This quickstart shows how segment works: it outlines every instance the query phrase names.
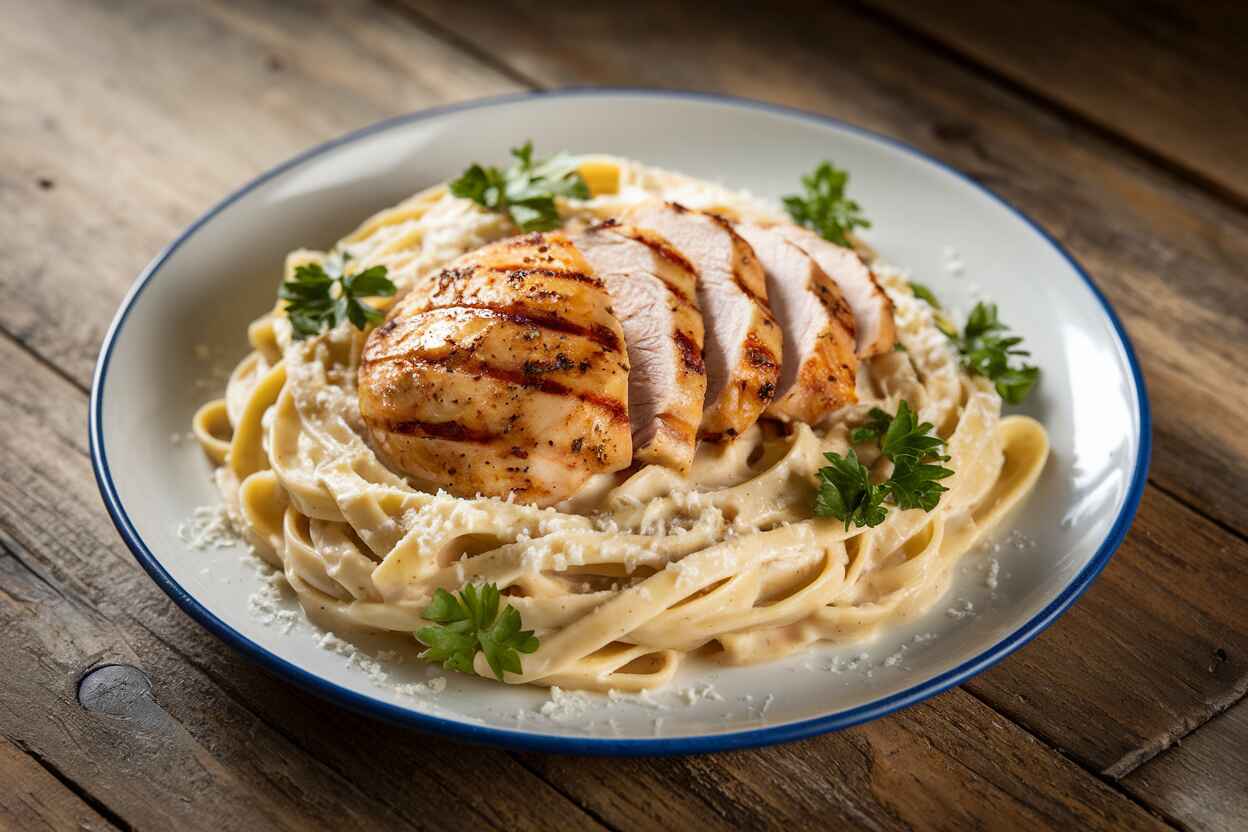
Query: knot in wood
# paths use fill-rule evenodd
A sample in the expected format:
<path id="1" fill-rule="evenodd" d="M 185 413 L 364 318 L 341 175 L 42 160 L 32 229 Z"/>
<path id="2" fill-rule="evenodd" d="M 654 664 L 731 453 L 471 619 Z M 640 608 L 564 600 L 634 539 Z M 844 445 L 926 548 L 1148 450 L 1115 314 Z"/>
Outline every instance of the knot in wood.
<path id="1" fill-rule="evenodd" d="M 114 664 L 97 667 L 87 672 L 79 681 L 77 695 L 79 703 L 89 711 L 122 717 L 142 717 L 157 708 L 152 695 L 152 686 L 149 678 L 142 670 L 129 665 Z"/>

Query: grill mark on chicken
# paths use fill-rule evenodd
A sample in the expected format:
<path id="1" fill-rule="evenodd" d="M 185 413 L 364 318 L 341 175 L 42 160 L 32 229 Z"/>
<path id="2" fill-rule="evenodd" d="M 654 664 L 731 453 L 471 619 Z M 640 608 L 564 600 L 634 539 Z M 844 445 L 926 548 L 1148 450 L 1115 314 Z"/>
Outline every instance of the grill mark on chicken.
<path id="1" fill-rule="evenodd" d="M 519 501 L 550 505 L 574 493 L 591 474 L 627 468 L 632 451 L 627 408 L 628 362 L 624 338 L 604 284 L 564 233 L 531 234 L 482 246 L 426 276 L 394 306 L 388 321 L 368 336 L 359 369 L 360 414 L 381 461 L 393 470 L 465 496 L 477 493 L 499 496 L 512 492 Z M 579 450 L 568 451 L 576 437 L 583 437 Z"/>
<path id="2" fill-rule="evenodd" d="M 616 334 L 604 325 L 596 324 L 587 327 L 553 315 L 542 314 L 522 305 L 455 304 L 457 305 L 437 307 L 438 310 L 463 310 L 481 317 L 490 317 L 511 322 L 523 327 L 535 327 L 541 329 L 585 337 L 607 350 L 620 351 L 622 346 Z"/>
<path id="3" fill-rule="evenodd" d="M 500 368 L 481 363 L 462 363 L 462 357 L 453 353 L 443 356 L 417 358 L 409 355 L 390 360 L 401 360 L 407 367 L 442 370 L 446 372 L 472 376 L 476 378 L 484 377 L 512 385 L 562 397 L 572 397 L 607 411 L 612 421 L 627 421 L 627 409 L 624 403 L 594 391 L 576 390 L 558 381 L 545 377 L 545 373 L 571 369 L 574 365 L 565 357 L 566 367 L 559 364 L 558 358 L 553 362 L 526 361 L 521 371 Z"/>
<path id="4" fill-rule="evenodd" d="M 662 240 L 646 234 L 640 234 L 629 237 L 650 248 L 653 253 L 688 273 L 697 274 L 696 270 L 686 258 L 669 244 Z M 676 290 L 672 290 L 683 298 L 685 293 Z M 671 285 L 664 281 L 671 289 Z"/>
<path id="5" fill-rule="evenodd" d="M 826 285 L 818 284 L 814 288 L 825 302 L 831 304 L 831 314 L 848 332 L 852 338 L 856 336 L 856 323 L 851 309 L 842 296 L 838 296 L 833 300 L 829 301 L 830 290 Z"/>
<path id="6" fill-rule="evenodd" d="M 663 239 L 650 234 L 640 233 L 634 228 L 620 234 L 620 236 L 649 248 L 653 254 L 680 269 L 689 275 L 697 275 L 697 271 L 685 257 Z M 651 272 L 652 276 L 663 284 L 668 292 L 683 305 L 697 307 L 689 294 L 659 271 Z M 623 227 L 619 221 L 613 218 L 593 225 L 588 230 L 589 234 Z"/>
<path id="7" fill-rule="evenodd" d="M 779 364 L 773 351 L 761 342 L 752 332 L 747 338 L 745 345 L 745 353 L 746 361 L 753 367 L 763 370 L 768 370 L 777 368 Z"/>
<path id="8" fill-rule="evenodd" d="M 673 333 L 673 337 L 680 351 L 682 362 L 687 370 L 698 375 L 705 375 L 704 361 L 700 350 L 692 339 L 683 331 L 676 329 Z"/>
<path id="9" fill-rule="evenodd" d="M 664 286 L 670 295 L 677 300 L 678 303 L 683 306 L 697 308 L 692 298 L 677 286 L 660 275 L 655 276 Z"/>
<path id="10" fill-rule="evenodd" d="M 417 420 L 404 420 L 395 422 L 383 422 L 385 429 L 392 433 L 407 435 L 416 435 L 453 441 L 481 444 L 489 444 L 498 438 L 500 434 L 471 429 L 456 421 L 432 422 Z"/>
<path id="11" fill-rule="evenodd" d="M 749 245 L 736 231 L 731 221 L 720 215 L 710 211 L 702 212 L 731 236 L 736 244 L 740 260 L 740 264 L 734 264 L 732 275 L 734 284 L 748 297 L 762 308 L 766 316 L 766 323 L 774 326 L 774 320 L 767 300 L 752 290 L 742 277 L 739 265 L 747 265 L 754 260 L 754 256 Z M 682 211 L 689 210 L 680 206 L 676 206 Z"/>
<path id="12" fill-rule="evenodd" d="M 724 217 L 711 211 L 700 212 L 718 225 L 731 236 L 737 245 L 737 249 L 743 262 L 747 264 L 753 259 L 748 245 L 735 230 L 731 222 Z M 739 269 L 734 265 L 732 277 L 734 283 L 744 294 L 761 307 L 766 316 L 766 323 L 774 326 L 774 320 L 771 316 L 767 300 L 752 290 L 742 277 Z M 679 213 L 689 213 L 690 209 L 676 202 L 668 202 L 670 206 Z"/>
<path id="13" fill-rule="evenodd" d="M 669 411 L 661 412 L 657 417 L 666 430 L 673 432 L 684 438 L 692 438 L 696 432 L 696 426 L 692 425 L 686 420 L 678 415 Z"/>
<path id="14" fill-rule="evenodd" d="M 741 277 L 739 269 L 733 268 L 733 282 L 740 290 L 744 294 L 761 307 L 764 313 L 764 323 L 769 326 L 775 326 L 774 319 L 769 310 L 766 300 L 750 289 L 750 288 Z"/>
<path id="15" fill-rule="evenodd" d="M 494 245 L 507 248 L 528 248 L 536 246 L 542 246 L 546 240 L 541 232 L 532 232 L 528 234 L 514 237 L 499 242 Z"/>
<path id="16" fill-rule="evenodd" d="M 575 270 L 548 268 L 533 268 L 521 265 L 507 265 L 503 266 L 490 266 L 485 270 L 489 272 L 504 275 L 508 281 L 519 283 L 531 276 L 547 278 L 568 280 L 600 288 L 604 286 L 603 282 L 598 278 Z"/>

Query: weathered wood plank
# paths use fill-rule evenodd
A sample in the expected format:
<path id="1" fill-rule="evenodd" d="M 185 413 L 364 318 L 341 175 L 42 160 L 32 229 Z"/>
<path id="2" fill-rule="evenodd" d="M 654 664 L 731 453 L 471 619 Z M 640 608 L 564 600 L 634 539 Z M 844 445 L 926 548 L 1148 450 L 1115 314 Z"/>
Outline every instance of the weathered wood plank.
<path id="1" fill-rule="evenodd" d="M 1248 507 L 1234 496 L 1248 476 L 1248 435 L 1236 428 L 1248 387 L 1230 345 L 1248 341 L 1248 292 L 1242 291 L 1242 258 L 1248 257 L 1248 220 L 1170 175 L 1131 159 L 1087 131 L 1072 127 L 850 10 L 815 7 L 754 17 L 728 4 L 712 16 L 679 4 L 644 3 L 625 18 L 589 6 L 514 0 L 505 6 L 463 3 L 443 8 L 422 0 L 407 2 L 545 84 L 585 82 L 674 85 L 733 92 L 810 108 L 899 136 L 967 170 L 1028 210 L 1066 242 L 1101 281 L 1126 319 L 1144 362 L 1156 416 L 1153 477 L 1176 493 L 1242 529 L 1248 528 Z M 1038 646 L 976 683 L 976 691 L 1024 720 L 1027 726 L 1096 767 L 1120 773 L 1243 692 L 1248 664 L 1231 661 L 1215 675 L 1206 673 L 1207 657 L 1220 647 L 1247 646 L 1234 599 L 1248 588 L 1243 541 L 1214 529 L 1163 495 L 1151 493 L 1138 527 L 1090 596 Z M 1084 701 L 1107 718 L 1094 732 L 1086 729 Z M 538 24 L 553 14 L 561 23 L 556 31 Z M 1154 694 L 1155 680 L 1165 677 L 1164 690 Z"/>
<path id="2" fill-rule="evenodd" d="M 1120 776 L 1165 749 L 1248 691 L 1248 632 L 1243 625 L 1244 593 L 1248 583 L 1248 544 L 1202 519 L 1155 489 L 1148 489 L 1128 540 L 1085 596 L 1057 623 L 1016 656 L 968 683 L 968 688 L 1004 714 L 1039 733 L 1089 765 L 1111 776 Z"/>
<path id="3" fill-rule="evenodd" d="M 459 746 L 350 714 L 260 672 L 185 617 L 142 572 L 119 540 L 99 505 L 80 438 L 86 397 L 6 339 L 0 339 L 0 363 L 24 383 L 0 387 L 0 420 L 7 426 L 0 440 L 0 545 L 0 626 L 7 633 L 0 646 L 0 735 L 18 740 L 90 790 L 130 824 L 147 828 L 421 828 L 465 823 L 509 829 L 597 828 L 590 818 L 506 754 Z M 151 699 L 136 698 L 138 718 L 121 720 L 84 710 L 75 699 L 77 679 L 87 668 L 110 663 L 132 664 L 151 678 Z"/>
<path id="4" fill-rule="evenodd" d="M 0 360 L 29 382 L 0 394 L 0 418 L 8 426 L 0 444 L 6 475 L 0 479 L 0 519 L 26 563 L 75 599 L 89 599 L 91 620 L 79 626 L 63 625 L 52 632 L 89 633 L 104 646 L 78 646 L 64 663 L 67 675 L 102 657 L 136 665 L 147 672 L 172 728 L 212 749 L 233 790 L 253 785 L 280 758 L 288 788 L 361 809 L 357 804 L 389 806 L 403 820 L 471 810 L 494 825 L 521 827 L 557 822 L 574 827 L 585 820 L 541 781 L 527 776 L 505 755 L 480 750 L 468 751 L 440 741 L 413 736 L 337 710 L 269 678 L 229 652 L 180 613 L 141 572 L 121 546 L 96 503 L 85 457 L 74 443 L 83 417 L 81 395 L 6 341 L 0 342 Z M 897 741 L 893 751 L 902 770 L 924 770 L 932 765 L 926 754 L 950 754 L 941 764 L 945 769 L 963 765 L 963 751 L 945 752 L 946 740 L 933 741 L 934 749 Z M 101 738 L 91 736 L 69 745 L 62 743 L 43 751 L 69 771 L 82 744 L 92 749 Z M 682 763 L 672 763 L 667 804 L 685 802 Z M 931 733 L 941 731 L 924 720 L 963 721 L 963 713 L 939 705 L 918 723 Z M 841 768 L 858 765 L 859 753 L 835 744 L 827 762 Z M 576 766 L 592 777 L 608 777 L 618 762 L 582 761 Z M 883 818 L 890 798 L 878 795 L 864 800 L 859 811 Z M 31 637 L 34 653 L 53 651 L 61 642 Z M 351 788 L 313 785 L 317 777 L 342 778 Z M 754 823 L 766 823 L 770 804 L 756 804 Z M 992 736 L 1012 743 L 1024 733 L 1013 728 Z M 123 737 L 102 738 L 126 754 L 130 748 Z M 22 656 L 0 656 L 0 666 L 13 669 Z M 73 622 L 72 610 L 47 612 L 58 620 Z M 1006 756 L 1017 753 L 1007 744 L 990 753 Z M 990 710 L 978 705 L 980 721 L 992 719 Z M 12 693 L 15 702 L 32 698 L 25 690 Z M 836 798 L 827 793 L 817 799 L 832 807 Z M 1176 652 L 1177 646 L 1163 641 L 1158 650 Z M 983 764 L 979 776 L 985 778 L 994 765 Z M 718 758 L 706 758 L 705 766 L 718 767 Z M 941 790 L 934 783 L 924 799 Z M 749 765 L 738 755 L 738 770 Z"/>
<path id="5" fill-rule="evenodd" d="M 1248 701 L 1244 701 L 1205 725 L 1178 745 L 1143 766 L 1123 780 L 1122 785 L 1140 799 L 1190 829 L 1214 832 L 1232 832 L 1248 828 Z"/>
<path id="6" fill-rule="evenodd" d="M 0 273 L 3 288 L 35 286 L 35 300 L 27 304 L 25 288 L 0 314 L 0 324 L 85 382 L 102 328 L 131 274 L 191 216 L 264 165 L 347 127 L 432 101 L 513 87 L 479 65 L 451 59 L 453 51 L 386 12 L 374 19 L 352 4 L 324 30 L 283 5 L 243 12 L 215 5 L 210 14 L 160 6 L 75 7 L 54 47 L 12 33 L 56 22 L 67 5 L 10 3 L 13 25 L 0 33 L 0 65 L 16 83 L 0 88 L 0 137 L 13 164 L 0 169 L 0 204 L 17 222 L 13 256 Z M 882 37 L 882 53 L 864 44 L 831 57 L 815 31 L 794 36 L 774 20 L 742 28 L 727 9 L 719 26 L 699 15 L 683 38 L 666 29 L 682 22 L 642 12 L 609 26 L 534 5 L 527 31 L 511 17 L 475 23 L 464 33 L 502 54 L 524 41 L 531 60 L 547 60 L 542 48 L 558 47 L 551 81 L 605 80 L 707 86 L 823 109 L 912 139 L 1003 189 L 1063 235 L 1111 287 L 1146 355 L 1156 405 L 1184 405 L 1159 428 L 1158 476 L 1194 503 L 1245 474 L 1243 439 L 1228 433 L 1225 402 L 1192 397 L 1222 372 L 1221 395 L 1239 396 L 1230 345 L 1243 334 L 1243 298 L 1232 278 L 1244 252 L 1243 227 L 1201 196 L 1134 161 L 1117 171 L 1114 151 L 927 57 L 851 18 L 850 35 Z M 0 414 L 23 419 L 22 448 L 7 453 L 0 511 L 35 568 L 74 598 L 101 599 L 117 655 L 152 656 L 176 683 L 160 705 L 251 789 L 262 763 L 288 753 L 305 765 L 308 751 L 327 762 L 314 777 L 339 784 L 355 800 L 384 801 L 402 793 L 394 818 L 410 823 L 461 801 L 491 825 L 532 825 L 507 814 L 526 804 L 541 809 L 538 824 L 585 822 L 539 781 L 510 773 L 505 757 L 397 733 L 341 713 L 258 673 L 191 624 L 135 569 L 97 509 L 82 453 L 81 408 L 60 391 L 41 404 L 5 391 Z M 940 823 L 939 808 L 957 782 L 904 779 L 985 749 L 926 758 L 952 738 L 937 726 L 894 729 L 891 720 L 871 725 L 878 748 L 893 750 L 902 781 L 854 810 L 882 825 L 895 816 L 921 826 Z M 732 800 L 756 774 L 753 754 L 651 764 L 673 817 L 701 817 L 703 805 L 674 806 L 688 770 L 724 786 L 727 796 L 702 791 L 708 801 Z M 1047 790 L 1027 819 L 1098 817 L 1133 822 L 1134 814 L 1112 815 L 1079 785 L 1076 809 L 1051 801 L 1062 789 Z M 1147 717 L 1193 707 L 1194 696 L 1152 707 L 1143 720 L 1114 727 L 1132 748 L 1156 732 Z M 506 786 L 483 797 L 456 791 L 486 765 L 506 772 Z M 36 387 L 58 388 L 51 375 L 5 345 L 0 355 Z M 826 771 L 853 771 L 858 750 L 829 737 Z M 364 740 L 349 750 L 322 735 L 325 723 L 346 719 Z M 994 781 L 994 763 L 975 762 L 976 795 L 1004 788 L 1003 806 L 1019 797 Z M 1225 628 L 1225 603 L 1191 600 L 1197 619 Z M 1177 636 L 1141 640 L 1188 653 L 1197 643 L 1188 624 Z M 609 779 L 616 762 L 564 764 L 575 775 Z M 1050 771 L 1012 744 L 1024 735 L 1013 729 L 993 759 L 1022 753 L 1026 765 Z M 1242 529 L 1245 509 L 1226 497 L 1209 505 Z M 307 778 L 299 768 L 282 773 L 282 792 L 304 793 Z M 1185 599 L 1197 599 L 1198 576 L 1169 573 Z M 949 722 L 964 719 L 944 698 L 898 719 L 933 709 Z M 244 764 L 246 735 L 255 729 L 263 738 L 258 762 Z M 1241 662 L 1211 689 L 1224 697 L 1244 675 Z M 211 73 L 214 89 L 186 98 L 176 91 Z M 1164 279 L 1178 263 L 1194 272 L 1182 292 Z M 1186 514 L 1174 528 L 1199 527 L 1202 544 L 1225 542 Z M 794 44 L 792 61 L 772 60 L 780 35 Z M 574 796 L 592 809 L 614 797 L 592 791 Z M 1207 482 L 1181 476 L 1203 463 L 1215 466 Z M 211 65 L 184 60 L 198 48 L 217 53 Z M 830 790 L 820 806 L 830 816 L 845 812 Z M 1095 744 L 1079 753 L 1108 760 L 1115 749 Z M 912 77 L 935 78 L 936 90 L 911 91 Z M 1150 494 L 1164 518 L 1183 507 Z M 1217 442 L 1233 452 L 1221 463 L 1207 448 Z M 888 807 L 891 793 L 912 794 L 901 809 Z M 155 79 L 168 63 L 173 92 Z M 1152 556 L 1164 560 L 1178 543 L 1171 539 Z M 992 124 L 991 140 L 967 125 Z M 404 84 L 412 77 L 431 88 L 414 92 Z M 439 18 L 473 11 L 438 7 Z M 590 34 L 593 48 L 568 47 Z M 1137 558 L 1132 542 L 1118 559 Z M 1123 577 L 1123 598 L 1137 584 Z M 761 42 L 744 45 L 744 30 Z"/>
<path id="7" fill-rule="evenodd" d="M 115 625 L 39 580 L 10 549 L 0 560 L 0 617 L 7 635 L 0 645 L 0 664 L 6 670 L 0 678 L 0 732 L 17 740 L 85 788 L 130 825 L 146 828 L 298 828 L 301 824 L 330 822 L 332 815 L 305 808 L 265 784 L 260 771 L 236 758 L 227 765 L 198 741 L 166 710 L 149 697 L 134 717 L 90 714 L 75 701 L 78 676 L 98 661 L 120 661 L 156 669 L 161 659 L 150 654 L 141 659 Z M 334 788 L 308 769 L 302 783 Z M 272 756 L 265 767 L 280 770 L 288 766 Z M 162 688 L 185 683 L 176 674 Z M 270 737 L 258 736 L 257 745 L 272 745 Z M 352 826 L 364 827 L 358 815 Z M 315 786 L 306 796 L 316 798 Z"/>
<path id="8" fill-rule="evenodd" d="M 1248 432 L 1237 429 L 1248 394 L 1248 379 L 1234 345 L 1248 343 L 1248 296 L 1242 263 L 1248 262 L 1248 218 L 1181 179 L 1127 154 L 1088 130 L 1070 124 L 851 9 L 826 4 L 784 3 L 761 15 L 740 4 L 724 4 L 711 15 L 693 5 L 643 1 L 621 16 L 605 5 L 526 1 L 442 4 L 429 0 L 404 1 L 547 86 L 594 83 L 680 87 L 727 92 L 811 109 L 899 137 L 969 173 L 1026 210 L 1065 243 L 1090 270 L 1123 317 L 1141 356 L 1156 417 L 1153 477 L 1170 492 L 1248 534 L 1248 503 L 1237 496 L 1248 475 Z"/>
<path id="9" fill-rule="evenodd" d="M 165 3 L 148 0 L 102 3 L 0 1 L 0 77 L 0 212 L 6 217 L 5 242 L 12 254 L 0 268 L 0 291 L 21 303 L 5 303 L 0 326 L 87 384 L 101 338 L 122 294 L 145 263 L 198 214 L 266 168 L 314 144 L 388 116 L 450 101 L 515 90 L 515 84 L 410 24 L 405 17 L 359 0 L 294 4 Z"/>
<path id="10" fill-rule="evenodd" d="M 704 757 L 622 760 L 610 765 L 588 765 L 576 758 L 531 756 L 525 759 L 607 823 L 618 828 L 735 829 L 755 828 L 946 829 L 1134 829 L 1165 828 L 1164 824 L 961 691 L 954 691 L 887 718 L 840 733 L 784 746 Z"/>
<path id="11" fill-rule="evenodd" d="M 92 830 L 111 830 L 116 828 L 47 771 L 42 768 L 35 759 L 23 752 L 6 739 L 0 737 L 0 829 L 58 832 L 65 829 Z"/>
<path id="12" fill-rule="evenodd" d="M 1248 203 L 1248 103 L 1243 92 L 1248 19 L 1241 2 L 1108 2 L 1088 3 L 1071 0 L 1001 4 L 987 0 L 962 0 L 937 6 L 893 0 L 867 0 L 892 17 L 935 38 L 990 69 L 1159 155 L 1199 175 Z"/>

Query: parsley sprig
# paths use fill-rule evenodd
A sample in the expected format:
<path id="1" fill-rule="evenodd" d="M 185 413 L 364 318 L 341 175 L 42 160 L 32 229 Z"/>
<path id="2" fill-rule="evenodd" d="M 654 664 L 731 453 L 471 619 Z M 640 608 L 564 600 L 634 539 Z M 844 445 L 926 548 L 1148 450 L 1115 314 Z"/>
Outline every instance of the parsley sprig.
<path id="1" fill-rule="evenodd" d="M 343 274 L 350 255 L 344 252 L 340 256 L 328 258 L 324 264 L 314 263 L 297 266 L 293 278 L 284 282 L 279 290 L 279 297 L 287 302 L 285 309 L 296 339 L 319 335 L 328 325 L 331 329 L 347 319 L 361 331 L 370 323 L 380 322 L 384 317 L 382 312 L 360 299 L 370 297 L 388 297 L 395 294 L 396 286 L 387 276 L 387 266 L 377 265 L 351 275 Z"/>
<path id="2" fill-rule="evenodd" d="M 879 408 L 872 408 L 865 424 L 851 432 L 851 440 L 855 445 L 877 440 L 882 454 L 893 463 L 892 475 L 882 483 L 872 483 L 868 469 L 859 460 L 852 447 L 844 456 L 829 452 L 824 455 L 831 465 L 818 470 L 819 487 L 813 511 L 819 516 L 830 516 L 844 521 L 847 531 L 851 524 L 860 527 L 873 527 L 882 523 L 887 515 L 886 498 L 901 509 L 921 508 L 925 511 L 933 510 L 947 488 L 938 481 L 953 475 L 953 471 L 936 463 L 948 461 L 948 455 L 943 454 L 944 440 L 932 433 L 933 424 L 919 421 L 904 399 L 894 417 Z"/>
<path id="3" fill-rule="evenodd" d="M 831 465 L 818 470 L 819 486 L 814 506 L 814 513 L 819 516 L 830 516 L 844 521 L 847 531 L 851 524 L 861 527 L 879 525 L 884 521 L 887 510 L 882 504 L 888 493 L 884 486 L 871 483 L 869 470 L 859 461 L 855 452 L 851 447 L 843 457 L 831 452 L 824 454 Z"/>
<path id="4" fill-rule="evenodd" d="M 1022 362 L 1016 365 L 1012 361 L 1013 356 L 1028 356 L 1030 352 L 1016 348 L 1022 343 L 1022 337 L 1003 335 L 1010 328 L 999 320 L 996 304 L 978 302 L 970 314 L 961 333 L 940 311 L 942 307 L 929 288 L 911 281 L 910 287 L 914 295 L 934 307 L 937 327 L 955 343 L 962 357 L 962 365 L 967 371 L 989 378 L 1004 401 L 1010 404 L 1021 404 L 1039 379 L 1039 367 Z"/>
<path id="5" fill-rule="evenodd" d="M 507 215 L 522 231 L 544 231 L 556 228 L 561 223 L 554 200 L 558 196 L 585 199 L 590 196 L 588 185 L 577 169 L 578 163 L 564 152 L 545 160 L 534 162 L 532 142 L 527 140 L 523 146 L 510 149 L 515 161 L 506 170 L 474 164 L 449 185 L 452 195 L 469 199 L 490 210 Z"/>
<path id="6" fill-rule="evenodd" d="M 856 227 L 868 228 L 872 225 L 862 214 L 858 203 L 844 196 L 849 173 L 836 167 L 828 161 L 824 161 L 810 174 L 801 178 L 805 194 L 787 196 L 782 200 L 786 210 L 797 224 L 813 229 L 825 239 L 844 247 L 853 247 L 847 235 Z"/>
<path id="7" fill-rule="evenodd" d="M 925 302 L 935 310 L 941 310 L 942 306 L 930 288 L 923 284 L 911 280 L 908 285 L 915 297 Z"/>
<path id="8" fill-rule="evenodd" d="M 999 320 L 997 305 L 980 302 L 973 309 L 957 342 L 961 353 L 963 366 L 968 370 L 991 380 L 1004 401 L 1010 404 L 1019 404 L 1025 399 L 1037 381 L 1040 371 L 1038 367 L 1021 362 L 1015 366 L 1011 357 L 1030 355 L 1028 351 L 1016 348 L 1024 340 L 1017 336 L 1002 335 L 1009 328 Z"/>
<path id="9" fill-rule="evenodd" d="M 532 630 L 521 630 L 521 616 L 514 606 L 507 605 L 500 610 L 500 592 L 496 584 L 473 585 L 469 584 L 460 589 L 460 599 L 443 589 L 437 589 L 430 605 L 422 611 L 422 617 L 436 624 L 416 631 L 415 638 L 429 648 L 418 657 L 434 662 L 441 662 L 445 669 L 473 673 L 473 658 L 478 651 L 483 652 L 490 667 L 501 682 L 505 672 L 522 673 L 519 653 L 533 653 L 540 645 Z"/>

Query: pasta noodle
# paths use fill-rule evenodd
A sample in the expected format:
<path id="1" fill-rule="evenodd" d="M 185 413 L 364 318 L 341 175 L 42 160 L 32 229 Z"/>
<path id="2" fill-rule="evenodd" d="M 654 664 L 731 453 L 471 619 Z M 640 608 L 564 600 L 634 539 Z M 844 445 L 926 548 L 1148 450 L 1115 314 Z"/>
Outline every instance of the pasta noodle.
<path id="1" fill-rule="evenodd" d="M 634 691 L 662 686 L 694 651 L 728 665 L 772 660 L 822 640 L 852 642 L 924 611 L 947 589 L 955 562 L 1033 487 L 1049 452 L 1045 430 L 1029 417 L 1001 415 L 1001 400 L 987 381 L 966 375 L 925 304 L 916 301 L 900 273 L 877 260 L 873 266 L 896 306 L 898 337 L 905 349 L 864 362 L 858 382 L 860 401 L 816 426 L 797 423 L 786 433 L 764 422 L 726 446 L 702 444 L 688 478 L 654 465 L 623 479 L 602 474 L 572 500 L 546 510 L 497 498 L 466 499 L 416 489 L 381 463 L 365 441 L 356 398 L 356 373 L 365 335 L 346 325 L 305 341 L 295 340 L 279 307 L 262 316 L 247 331 L 253 350 L 233 371 L 224 398 L 208 402 L 194 416 L 194 433 L 212 462 L 228 510 L 259 556 L 281 570 L 305 609 L 330 627 L 412 632 L 427 624 L 420 616 L 436 588 L 454 591 L 471 582 L 495 582 L 541 642 L 504 681 L 584 689 Z M 903 398 L 946 439 L 954 476 L 935 511 L 893 509 L 877 528 L 856 528 L 812 514 L 816 475 L 827 451 L 845 453 L 848 433 L 874 405 L 892 412 Z M 456 256 L 509 233 L 503 221 L 436 186 L 370 218 L 339 244 L 363 265 L 385 264 L 400 289 Z M 585 161 L 586 179 L 610 184 L 591 201 L 561 205 L 572 223 L 611 214 L 630 201 L 658 196 L 745 217 L 776 218 L 767 203 L 685 177 L 606 157 Z M 295 251 L 285 268 L 323 259 L 320 252 Z M 483 655 L 478 654 L 475 672 L 493 677 Z"/>

